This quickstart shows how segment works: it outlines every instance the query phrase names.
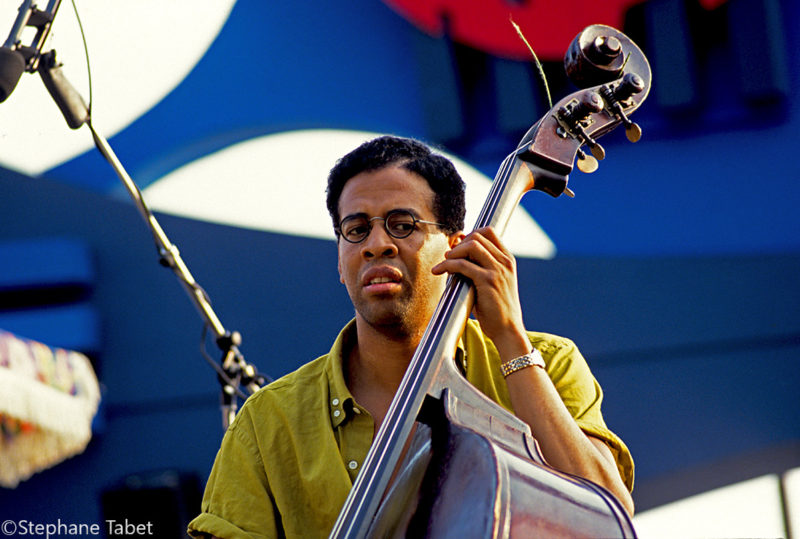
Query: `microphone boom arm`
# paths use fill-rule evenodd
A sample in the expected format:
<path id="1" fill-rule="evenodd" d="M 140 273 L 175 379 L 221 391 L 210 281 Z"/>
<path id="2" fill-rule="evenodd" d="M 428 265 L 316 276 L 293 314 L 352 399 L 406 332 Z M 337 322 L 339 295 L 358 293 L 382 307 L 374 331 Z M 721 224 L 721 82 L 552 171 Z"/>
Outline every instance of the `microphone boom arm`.
<path id="1" fill-rule="evenodd" d="M 221 386 L 221 401 L 224 429 L 228 426 L 235 416 L 238 407 L 237 398 L 245 399 L 249 396 L 238 387 L 243 384 L 251 395 L 271 378 L 258 373 L 254 366 L 246 362 L 238 346 L 241 342 L 240 333 L 227 331 L 217 316 L 205 291 L 195 280 L 181 256 L 177 247 L 171 242 L 144 200 L 141 191 L 125 169 L 108 142 L 93 126 L 89 109 L 79 94 L 60 71 L 60 65 L 55 60 L 55 50 L 42 55 L 44 61 L 39 64 L 38 70 L 48 90 L 64 116 L 70 128 L 76 129 L 85 123 L 91 131 L 95 145 L 114 170 L 133 200 L 138 210 L 152 234 L 158 250 L 161 265 L 172 269 L 208 328 L 213 331 L 217 345 L 223 353 L 222 365 L 218 365 L 208 358 L 208 362 L 217 373 Z"/>

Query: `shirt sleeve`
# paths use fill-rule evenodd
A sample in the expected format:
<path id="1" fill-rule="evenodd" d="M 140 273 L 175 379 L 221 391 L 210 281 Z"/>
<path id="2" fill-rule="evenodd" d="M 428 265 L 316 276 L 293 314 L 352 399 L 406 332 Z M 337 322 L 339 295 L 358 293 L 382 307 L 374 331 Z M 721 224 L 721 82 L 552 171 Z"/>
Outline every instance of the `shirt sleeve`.
<path id="1" fill-rule="evenodd" d="M 634 465 L 630 452 L 621 439 L 606 427 L 601 410 L 603 392 L 575 343 L 569 339 L 546 333 L 528 332 L 529 341 L 542 355 L 546 364 L 546 370 L 567 409 L 583 432 L 604 441 L 614 456 L 621 476 L 628 489 L 632 491 L 634 478 Z M 466 369 L 467 379 L 487 396 L 513 413 L 513 409 L 505 380 L 500 371 L 500 358 L 495 346 L 481 331 L 478 323 L 469 319 L 462 343 L 466 352 Z"/>
<path id="2" fill-rule="evenodd" d="M 279 529 L 279 519 L 255 439 L 252 420 L 244 406 L 226 433 L 216 457 L 203 497 L 200 515 L 190 522 L 188 532 L 191 537 L 200 538 L 211 535 L 226 539 L 249 539 L 276 538 L 284 536 Z"/>
<path id="3" fill-rule="evenodd" d="M 588 365 L 577 347 L 571 340 L 564 338 L 544 338 L 536 334 L 530 334 L 531 342 L 544 356 L 547 366 L 547 371 L 565 405 L 579 426 L 586 434 L 603 440 L 610 449 L 615 459 L 621 476 L 628 489 L 632 492 L 634 479 L 634 466 L 631 454 L 624 442 L 606 426 L 601 410 L 603 395 L 601 387 L 592 374 Z"/>

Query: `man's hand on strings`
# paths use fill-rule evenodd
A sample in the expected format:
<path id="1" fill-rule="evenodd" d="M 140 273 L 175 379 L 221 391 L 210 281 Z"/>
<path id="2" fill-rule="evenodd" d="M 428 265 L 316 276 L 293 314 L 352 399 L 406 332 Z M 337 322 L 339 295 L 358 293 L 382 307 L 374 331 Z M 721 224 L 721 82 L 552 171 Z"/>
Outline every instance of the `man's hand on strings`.
<path id="1" fill-rule="evenodd" d="M 472 232 L 445 254 L 445 260 L 432 268 L 433 274 L 458 273 L 472 281 L 475 289 L 475 303 L 473 311 L 485 334 L 495 343 L 502 358 L 507 359 L 530 352 L 530 345 L 525 332 L 517 284 L 516 260 L 491 227 L 485 227 Z"/>

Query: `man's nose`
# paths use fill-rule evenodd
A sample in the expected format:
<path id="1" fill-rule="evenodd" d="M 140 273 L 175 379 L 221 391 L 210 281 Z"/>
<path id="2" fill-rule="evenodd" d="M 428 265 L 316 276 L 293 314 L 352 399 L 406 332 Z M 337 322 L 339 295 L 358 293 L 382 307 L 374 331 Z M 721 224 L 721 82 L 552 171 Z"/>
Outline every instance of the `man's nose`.
<path id="1" fill-rule="evenodd" d="M 369 259 L 379 256 L 390 257 L 396 256 L 398 251 L 397 246 L 393 238 L 386 231 L 383 221 L 374 221 L 371 229 L 367 237 L 362 244 L 361 252 L 363 257 Z"/>

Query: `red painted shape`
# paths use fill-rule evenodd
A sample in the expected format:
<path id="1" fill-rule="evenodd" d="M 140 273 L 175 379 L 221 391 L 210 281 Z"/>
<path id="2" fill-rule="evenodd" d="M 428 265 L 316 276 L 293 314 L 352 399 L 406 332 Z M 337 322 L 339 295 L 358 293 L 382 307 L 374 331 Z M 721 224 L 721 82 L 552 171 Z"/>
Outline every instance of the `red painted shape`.
<path id="1" fill-rule="evenodd" d="M 515 21 L 540 58 L 550 60 L 560 60 L 572 39 L 584 28 L 592 24 L 603 24 L 622 29 L 625 13 L 632 6 L 640 3 L 644 0 L 530 0 L 516 2 L 512 0 L 383 0 L 386 4 L 427 33 L 437 37 L 443 35 L 446 21 L 449 34 L 456 41 L 498 56 L 515 59 L 530 59 L 530 53 L 510 23 L 510 18 Z M 728 0 L 698 0 L 705 9 L 714 9 Z"/>

